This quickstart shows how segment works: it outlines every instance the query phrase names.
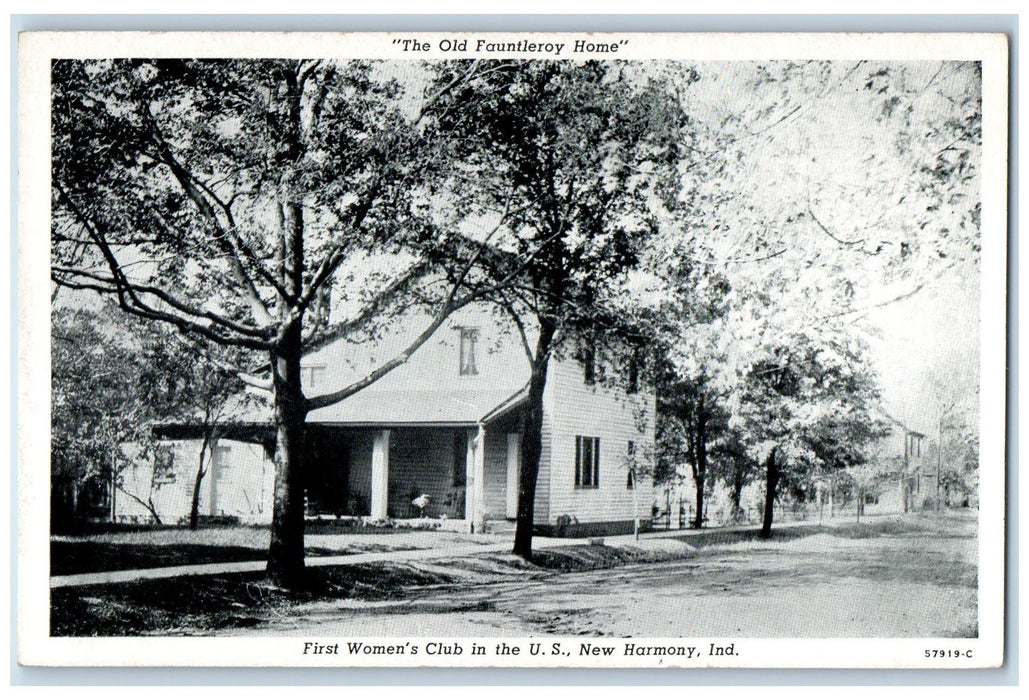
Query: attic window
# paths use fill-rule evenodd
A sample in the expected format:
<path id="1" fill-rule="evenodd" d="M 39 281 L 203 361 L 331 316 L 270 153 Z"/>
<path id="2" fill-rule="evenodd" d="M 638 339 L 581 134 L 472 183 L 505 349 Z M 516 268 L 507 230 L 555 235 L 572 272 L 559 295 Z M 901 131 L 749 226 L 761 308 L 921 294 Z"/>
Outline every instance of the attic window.
<path id="1" fill-rule="evenodd" d="M 326 367 L 325 365 L 309 365 L 302 366 L 300 371 L 301 377 L 301 385 L 306 388 L 316 387 L 321 386 L 324 382 Z"/>
<path id="2" fill-rule="evenodd" d="M 639 388 L 639 352 L 634 349 L 629 358 L 627 372 L 627 393 L 634 394 L 638 392 Z"/>
<path id="3" fill-rule="evenodd" d="M 911 457 L 921 457 L 921 436 L 914 433 L 908 433 L 907 435 L 906 456 Z"/>
<path id="4" fill-rule="evenodd" d="M 588 385 L 592 385 L 596 383 L 597 377 L 597 366 L 596 349 L 594 344 L 591 340 L 584 342 L 579 351 L 578 355 L 578 359 L 583 368 L 584 376 L 584 382 Z"/>
<path id="5" fill-rule="evenodd" d="M 459 329 L 460 331 L 460 353 L 459 372 L 461 376 L 472 376 L 478 374 L 475 359 L 475 348 L 479 333 L 478 328 L 468 327 L 463 327 Z"/>

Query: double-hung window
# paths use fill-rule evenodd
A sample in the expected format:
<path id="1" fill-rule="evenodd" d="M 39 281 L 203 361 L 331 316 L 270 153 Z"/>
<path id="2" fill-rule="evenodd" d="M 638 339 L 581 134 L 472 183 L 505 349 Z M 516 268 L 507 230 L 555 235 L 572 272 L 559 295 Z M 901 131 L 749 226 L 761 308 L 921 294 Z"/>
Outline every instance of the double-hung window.
<path id="1" fill-rule="evenodd" d="M 224 481 L 228 475 L 231 463 L 230 461 L 231 447 L 222 445 L 213 447 L 212 454 L 212 468 L 214 479 L 218 482 Z"/>
<path id="2" fill-rule="evenodd" d="M 155 485 L 175 483 L 176 479 L 175 462 L 175 454 L 171 447 L 167 445 L 159 445 L 155 451 L 154 460 L 153 482 Z"/>
<path id="3" fill-rule="evenodd" d="M 576 436 L 575 488 L 599 488 L 599 471 L 600 441 L 599 437 Z"/>

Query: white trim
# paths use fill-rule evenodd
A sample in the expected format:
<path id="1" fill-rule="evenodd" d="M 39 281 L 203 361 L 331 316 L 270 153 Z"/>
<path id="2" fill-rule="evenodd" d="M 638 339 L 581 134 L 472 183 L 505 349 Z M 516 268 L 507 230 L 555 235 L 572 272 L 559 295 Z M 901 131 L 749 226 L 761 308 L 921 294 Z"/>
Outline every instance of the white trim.
<path id="1" fill-rule="evenodd" d="M 388 517 L 389 446 L 390 429 L 378 431 L 373 438 L 372 463 L 371 498 L 370 516 L 374 519 L 384 519 Z"/>
<path id="2" fill-rule="evenodd" d="M 507 435 L 506 518 L 517 518 L 519 490 L 521 452 L 520 433 L 508 433 Z"/>

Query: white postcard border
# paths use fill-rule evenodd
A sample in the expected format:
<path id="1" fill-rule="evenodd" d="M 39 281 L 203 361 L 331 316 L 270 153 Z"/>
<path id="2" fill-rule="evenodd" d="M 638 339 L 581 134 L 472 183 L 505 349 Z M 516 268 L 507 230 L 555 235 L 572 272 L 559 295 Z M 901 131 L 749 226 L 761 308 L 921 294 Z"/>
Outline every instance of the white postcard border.
<path id="1" fill-rule="evenodd" d="M 459 36 L 514 40 L 529 35 L 569 42 L 606 37 L 629 42 L 616 58 L 634 60 L 669 58 L 716 60 L 851 58 L 983 60 L 983 72 L 981 448 L 981 468 L 979 640 L 815 640 L 751 639 L 645 640 L 648 645 L 735 644 L 750 651 L 712 665 L 740 668 L 977 668 L 998 666 L 1003 659 L 1004 603 L 1005 374 L 1007 194 L 1007 45 L 1002 35 L 932 34 L 664 34 L 430 33 L 345 34 L 124 32 L 22 34 L 19 50 L 19 278 L 18 515 L 19 661 L 29 665 L 226 666 L 326 665 L 385 666 L 525 666 L 524 658 L 423 657 L 416 663 L 395 657 L 320 659 L 297 657 L 295 639 L 74 639 L 49 637 L 48 557 L 49 363 L 49 130 L 47 114 L 50 58 L 142 55 L 216 57 L 321 56 L 396 59 L 468 58 L 439 50 L 439 41 Z M 565 667 L 655 667 L 680 665 L 670 658 L 624 657 L 615 662 L 606 658 L 553 656 L 534 659 L 530 666 Z M 960 647 L 974 650 L 971 658 L 948 659 L 945 665 L 918 657 L 912 650 Z M 391 39 L 415 36 L 434 45 L 431 51 L 413 55 L 399 51 Z M 546 638 L 570 649 L 591 640 Z M 499 639 L 463 640 L 495 647 Z M 618 646 L 625 641 L 607 639 L 594 643 Z M 526 57 L 500 53 L 487 58 Z M 381 645 L 384 640 L 362 640 Z"/>

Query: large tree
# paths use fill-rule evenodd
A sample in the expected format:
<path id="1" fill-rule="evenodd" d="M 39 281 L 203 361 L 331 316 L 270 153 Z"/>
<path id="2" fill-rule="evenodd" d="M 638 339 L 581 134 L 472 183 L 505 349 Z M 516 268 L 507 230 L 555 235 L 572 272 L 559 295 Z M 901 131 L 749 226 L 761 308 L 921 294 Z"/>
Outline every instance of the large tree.
<path id="1" fill-rule="evenodd" d="M 611 301 L 623 288 L 644 244 L 658 225 L 657 213 L 677 190 L 679 160 L 687 137 L 683 114 L 662 84 L 639 73 L 639 67 L 624 63 L 531 61 L 498 64 L 451 94 L 459 108 L 449 111 L 452 121 L 475 124 L 468 139 L 454 143 L 453 157 L 467 174 L 457 204 L 470 216 L 489 222 L 494 211 L 508 211 L 508 221 L 494 240 L 495 254 L 481 257 L 486 272 L 495 276 L 506 274 L 506 260 L 512 255 L 529 259 L 522 276 L 494 298 L 518 326 L 530 367 L 527 414 L 523 427 L 518 509 L 514 550 L 520 557 L 531 558 L 536 485 L 542 446 L 543 400 L 549 362 L 555 356 L 579 357 L 590 379 L 597 359 L 598 337 L 606 331 Z"/>
<path id="2" fill-rule="evenodd" d="M 306 413 L 346 398 L 403 363 L 453 312 L 481 292 L 467 272 L 475 253 L 451 244 L 460 233 L 434 214 L 433 182 L 446 177 L 448 145 L 467 126 L 449 113 L 476 107 L 447 97 L 480 73 L 480 64 L 468 63 L 434 81 L 432 67 L 354 61 L 286 60 L 58 60 L 52 67 L 52 278 L 57 285 L 109 295 L 128 313 L 168 324 L 196 339 L 249 352 L 257 358 L 241 371 L 263 366 L 269 376 L 248 379 L 271 393 L 276 472 L 268 573 L 274 584 L 301 585 L 304 571 L 302 460 Z M 352 385 L 318 396 L 303 395 L 299 362 L 306 346 L 328 335 L 344 336 L 376 315 L 403 306 L 405 292 L 429 310 L 430 318 L 407 349 Z M 441 263 L 449 278 L 425 277 L 434 263 Z M 457 251 L 470 257 L 456 262 L 447 254 Z M 345 310 L 333 316 L 326 307 Z"/>
<path id="3" fill-rule="evenodd" d="M 693 527 L 702 528 L 704 523 L 705 495 L 711 488 L 709 477 L 715 454 L 729 435 L 728 426 L 728 416 L 722 398 L 704 378 L 684 378 L 673 375 L 657 385 L 658 396 L 659 434 L 658 442 L 662 461 L 688 464 L 693 478 L 695 497 L 695 513 Z"/>

